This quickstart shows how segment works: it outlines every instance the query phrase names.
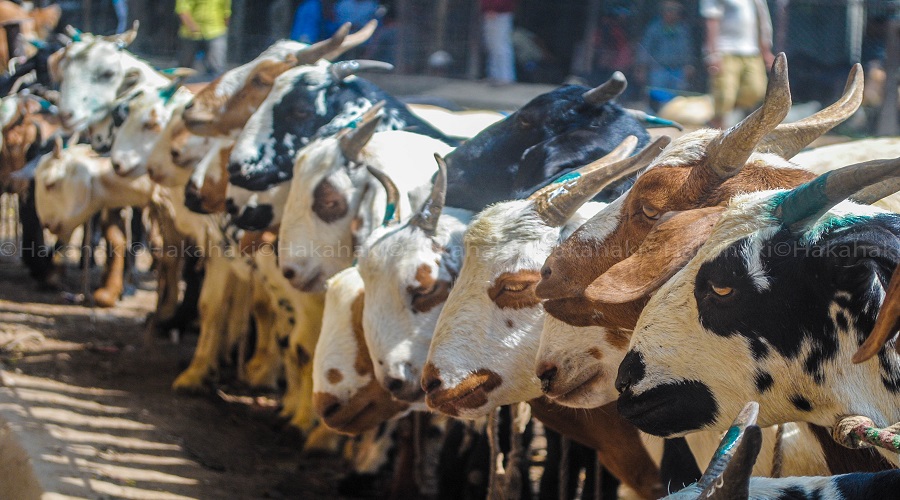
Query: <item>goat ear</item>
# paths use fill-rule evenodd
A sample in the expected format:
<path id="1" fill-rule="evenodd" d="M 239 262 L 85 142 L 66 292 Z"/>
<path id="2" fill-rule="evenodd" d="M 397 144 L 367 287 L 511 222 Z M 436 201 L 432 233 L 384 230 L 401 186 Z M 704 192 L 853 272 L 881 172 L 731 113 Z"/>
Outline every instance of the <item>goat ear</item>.
<path id="1" fill-rule="evenodd" d="M 605 303 L 626 303 L 648 296 L 672 277 L 692 259 L 708 238 L 724 210 L 724 207 L 709 207 L 700 209 L 668 213 L 655 225 L 634 254 L 613 266 L 587 287 L 584 294 L 589 300 Z M 622 251 L 622 249 L 606 249 L 606 251 Z"/>
<path id="2" fill-rule="evenodd" d="M 123 97 L 136 87 L 141 78 L 141 74 L 138 69 L 132 68 L 127 71 L 124 76 L 122 82 L 116 90 L 116 98 L 119 99 Z"/>
<path id="3" fill-rule="evenodd" d="M 872 331 L 866 340 L 859 348 L 852 358 L 853 363 L 861 363 L 876 355 L 887 342 L 894 337 L 900 326 L 900 265 L 898 265 L 893 272 L 889 286 Z M 895 348 L 900 353 L 900 344 L 895 344 Z"/>

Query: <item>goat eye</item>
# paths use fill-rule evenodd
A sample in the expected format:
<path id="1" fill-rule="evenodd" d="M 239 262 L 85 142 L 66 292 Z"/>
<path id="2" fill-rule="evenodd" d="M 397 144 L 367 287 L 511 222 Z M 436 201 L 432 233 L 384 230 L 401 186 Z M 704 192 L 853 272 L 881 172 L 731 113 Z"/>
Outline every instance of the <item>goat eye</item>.
<path id="1" fill-rule="evenodd" d="M 659 210 L 654 209 L 654 208 L 647 205 L 643 205 L 642 208 L 643 214 L 648 218 L 652 220 L 657 220 L 660 218 L 660 214 Z"/>
<path id="2" fill-rule="evenodd" d="M 528 283 L 522 282 L 515 282 L 511 283 L 503 284 L 503 291 L 508 292 L 519 292 L 523 291 L 528 287 Z"/>
<path id="3" fill-rule="evenodd" d="M 106 70 L 98 75 L 98 78 L 102 80 L 108 80 L 113 78 L 114 74 L 115 73 L 111 70 Z"/>
<path id="4" fill-rule="evenodd" d="M 731 287 L 720 287 L 713 284 L 710 284 L 712 292 L 720 297 L 727 297 L 732 295 L 735 290 Z"/>

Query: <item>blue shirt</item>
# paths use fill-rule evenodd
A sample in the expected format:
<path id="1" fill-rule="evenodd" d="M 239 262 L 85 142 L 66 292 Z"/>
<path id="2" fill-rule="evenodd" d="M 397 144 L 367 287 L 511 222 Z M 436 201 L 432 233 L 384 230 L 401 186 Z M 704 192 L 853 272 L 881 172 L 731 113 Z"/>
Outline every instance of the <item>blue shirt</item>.
<path id="1" fill-rule="evenodd" d="M 661 19 L 656 19 L 647 27 L 642 41 L 641 62 L 650 66 L 659 65 L 671 68 L 679 68 L 693 63 L 694 57 L 694 50 L 691 40 L 691 36 L 685 24 L 680 22 L 671 26 L 666 26 Z"/>
<path id="2" fill-rule="evenodd" d="M 296 12 L 290 36 L 291 39 L 301 42 L 311 44 L 330 36 L 339 28 L 341 23 L 324 19 L 322 12 L 321 0 L 307 0 L 298 7 Z"/>

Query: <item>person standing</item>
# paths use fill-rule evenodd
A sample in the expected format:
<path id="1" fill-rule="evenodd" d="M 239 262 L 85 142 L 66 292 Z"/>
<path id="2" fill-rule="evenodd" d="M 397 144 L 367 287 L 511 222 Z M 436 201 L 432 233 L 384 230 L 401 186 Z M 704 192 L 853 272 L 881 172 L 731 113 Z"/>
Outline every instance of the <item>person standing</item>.
<path id="1" fill-rule="evenodd" d="M 512 42 L 513 22 L 513 15 L 518 0 L 480 0 L 483 24 L 483 36 L 488 56 L 487 67 L 487 75 L 491 84 L 498 85 L 505 85 L 516 81 L 515 66 L 515 60 Z"/>
<path id="2" fill-rule="evenodd" d="M 112 2 L 117 20 L 116 34 L 123 33 L 128 27 L 128 5 L 127 0 L 112 0 Z"/>
<path id="3" fill-rule="evenodd" d="M 703 48 L 704 60 L 710 79 L 715 106 L 714 116 L 710 123 L 712 127 L 721 128 L 725 125 L 725 118 L 736 108 L 747 111 L 759 104 L 764 97 L 767 83 L 767 70 L 775 60 L 772 51 L 772 24 L 768 9 L 764 0 L 700 0 L 700 13 L 706 24 L 706 38 Z"/>
<path id="4" fill-rule="evenodd" d="M 212 75 L 219 75 L 225 70 L 227 46 L 227 29 L 231 15 L 231 0 L 176 0 L 175 11 L 179 16 L 182 24 L 179 34 L 180 39 L 179 60 L 179 65 L 183 67 L 192 67 L 196 53 L 202 50 L 206 53 L 204 60 L 207 72 Z"/>
<path id="5" fill-rule="evenodd" d="M 660 3 L 660 16 L 650 24 L 644 33 L 639 54 L 637 77 L 639 81 L 653 87 L 682 91 L 688 90 L 689 82 L 693 76 L 695 59 L 690 30 L 681 18 L 682 6 L 678 1 L 667 0 Z"/>

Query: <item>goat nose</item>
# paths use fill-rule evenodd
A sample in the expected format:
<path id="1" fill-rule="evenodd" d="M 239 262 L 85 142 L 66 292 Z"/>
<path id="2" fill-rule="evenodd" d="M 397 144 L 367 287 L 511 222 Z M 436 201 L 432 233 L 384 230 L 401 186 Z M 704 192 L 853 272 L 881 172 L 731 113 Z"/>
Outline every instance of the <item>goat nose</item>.
<path id="1" fill-rule="evenodd" d="M 430 375 L 426 374 L 422 380 L 422 386 L 423 390 L 427 393 L 431 393 L 437 390 L 441 387 L 442 383 L 441 379 L 435 375 Z"/>
<path id="2" fill-rule="evenodd" d="M 395 394 L 403 390 L 404 386 L 403 380 L 391 377 L 385 380 L 386 384 L 385 385 L 389 392 Z"/>
<path id="3" fill-rule="evenodd" d="M 544 361 L 536 370 L 538 378 L 541 380 L 541 388 L 543 392 L 548 392 L 550 389 L 554 379 L 558 373 L 558 367 L 555 365 Z"/>
<path id="4" fill-rule="evenodd" d="M 545 263 L 541 270 L 541 279 L 545 280 L 550 278 L 552 274 L 552 269 L 549 264 Z"/>
<path id="5" fill-rule="evenodd" d="M 630 389 L 644 377 L 645 373 L 645 364 L 641 354 L 632 350 L 627 353 L 619 367 L 617 377 L 614 385 L 620 394 Z"/>

